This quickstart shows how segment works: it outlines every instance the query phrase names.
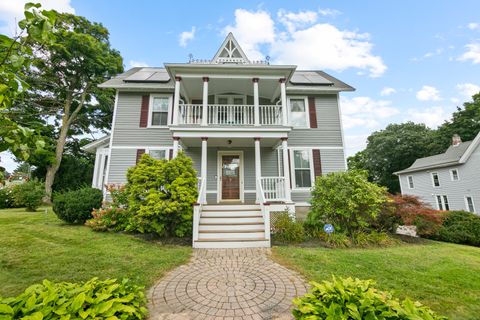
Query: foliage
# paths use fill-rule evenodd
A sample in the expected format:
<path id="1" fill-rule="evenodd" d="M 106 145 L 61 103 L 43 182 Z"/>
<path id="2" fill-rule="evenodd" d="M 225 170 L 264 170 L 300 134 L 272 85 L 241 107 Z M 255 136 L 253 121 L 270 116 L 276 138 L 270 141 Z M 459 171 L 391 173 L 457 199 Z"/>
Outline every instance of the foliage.
<path id="1" fill-rule="evenodd" d="M 272 226 L 272 234 L 273 240 L 283 243 L 298 243 L 302 242 L 306 239 L 306 235 L 302 223 L 294 220 L 290 215 L 288 211 L 285 211 L 277 214 Z"/>
<path id="2" fill-rule="evenodd" d="M 13 208 L 18 207 L 15 203 L 15 201 L 13 197 L 13 191 L 11 187 L 2 187 L 4 188 L 0 188 L 0 209 L 9 208 Z"/>
<path id="3" fill-rule="evenodd" d="M 84 187 L 77 190 L 60 193 L 56 193 L 53 200 L 53 210 L 59 218 L 68 223 L 76 223 L 83 224 L 88 219 L 92 217 L 92 210 L 96 208 L 100 208 L 102 203 L 103 195 L 101 190 L 89 187 Z"/>
<path id="4" fill-rule="evenodd" d="M 25 43 L 36 40 L 39 44 L 45 45 L 53 42 L 53 24 L 55 23 L 56 15 L 55 11 L 39 10 L 40 4 L 26 3 L 24 9 L 25 18 L 18 23 L 21 33 L 12 38 L 5 35 L 0 34 L 0 151 L 10 150 L 16 156 L 21 159 L 27 159 L 31 151 L 37 149 L 41 149 L 45 143 L 42 140 L 34 130 L 22 126 L 12 118 L 11 109 L 15 102 L 22 97 L 25 91 L 29 88 L 29 84 L 25 80 L 25 76 L 24 72 L 31 67 L 32 59 L 32 51 Z"/>
<path id="5" fill-rule="evenodd" d="M 427 320 L 446 319 L 446 318 L 435 314 L 431 309 L 417 302 L 413 302 L 407 298 L 401 301 L 393 297 L 391 293 L 379 291 L 373 287 L 375 281 L 371 280 L 363 280 L 348 278 L 337 278 L 333 277 L 332 281 L 323 281 L 323 283 L 311 282 L 312 288 L 309 293 L 299 298 L 294 299 L 294 303 L 296 307 L 292 312 L 296 319 L 376 319 L 380 320 L 409 319 L 422 319 Z"/>
<path id="6" fill-rule="evenodd" d="M 434 142 L 434 131 L 430 129 L 423 124 L 416 124 L 412 122 L 408 122 L 401 124 L 390 124 L 383 130 L 377 131 L 371 134 L 367 139 L 367 148 L 348 159 L 349 169 L 356 169 L 367 170 L 369 173 L 369 179 L 374 182 L 387 187 L 390 193 L 396 193 L 400 191 L 400 187 L 397 176 L 392 173 L 409 167 L 417 158 L 425 157 L 432 154 L 432 146 Z"/>
<path id="7" fill-rule="evenodd" d="M 383 206 L 387 200 L 385 188 L 379 186 L 373 183 L 367 181 L 367 172 L 358 170 L 351 170 L 353 171 L 330 173 L 318 178 L 312 191 L 311 209 L 307 217 L 306 223 L 310 229 L 314 229 L 321 230 L 326 223 L 333 224 L 337 232 L 345 232 L 350 236 L 359 231 L 367 229 L 370 225 L 371 220 L 375 219 Z"/>
<path id="8" fill-rule="evenodd" d="M 327 247 L 336 248 L 370 247 L 384 247 L 389 246 L 396 245 L 400 242 L 391 237 L 385 232 L 370 231 L 368 232 L 357 232 L 350 236 L 344 233 L 339 233 L 335 232 L 330 234 L 329 235 L 323 232 L 318 232 L 316 237 L 321 240 L 325 243 Z"/>
<path id="9" fill-rule="evenodd" d="M 480 246 L 480 217 L 472 213 L 463 211 L 449 211 L 444 220 L 442 226 L 434 237 L 442 241 L 476 246 Z"/>
<path id="10" fill-rule="evenodd" d="M 192 160 L 181 152 L 173 160 L 156 160 L 145 153 L 136 166 L 129 169 L 127 173 L 127 180 L 126 191 L 128 195 L 129 208 L 133 215 L 127 230 L 136 231 L 143 233 L 153 233 L 163 236 L 174 236 L 183 237 L 189 235 L 192 230 L 192 206 L 196 202 L 198 194 L 197 189 L 197 179 Z"/>
<path id="11" fill-rule="evenodd" d="M 43 183 L 37 180 L 32 180 L 13 186 L 12 193 L 15 205 L 19 207 L 26 207 L 27 211 L 31 211 L 34 212 L 42 203 L 42 199 L 44 195 Z"/>
<path id="12" fill-rule="evenodd" d="M 70 283 L 66 282 L 56 283 L 45 280 L 40 284 L 33 285 L 26 289 L 23 293 L 16 297 L 0 299 L 0 318 L 25 319 L 105 319 L 144 319 L 147 313 L 145 296 L 142 288 L 132 284 L 128 279 L 124 279 L 120 282 L 115 279 L 100 280 L 94 278 L 84 283 Z"/>

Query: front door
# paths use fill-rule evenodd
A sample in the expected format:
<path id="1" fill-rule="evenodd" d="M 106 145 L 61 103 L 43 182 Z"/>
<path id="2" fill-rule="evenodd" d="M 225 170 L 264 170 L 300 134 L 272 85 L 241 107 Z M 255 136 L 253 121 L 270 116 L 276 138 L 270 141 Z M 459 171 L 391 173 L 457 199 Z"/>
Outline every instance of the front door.
<path id="1" fill-rule="evenodd" d="M 242 168 L 241 163 L 241 154 L 219 154 L 220 166 L 220 178 L 221 196 L 220 200 L 242 200 L 241 193 L 241 176 L 243 173 L 241 172 Z"/>

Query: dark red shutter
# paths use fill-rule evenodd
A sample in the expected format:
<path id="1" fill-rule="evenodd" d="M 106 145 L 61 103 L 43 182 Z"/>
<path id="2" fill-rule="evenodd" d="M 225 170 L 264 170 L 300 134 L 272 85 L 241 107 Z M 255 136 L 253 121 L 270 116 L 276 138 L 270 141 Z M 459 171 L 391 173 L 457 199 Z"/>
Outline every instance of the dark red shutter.
<path id="1" fill-rule="evenodd" d="M 137 149 L 136 159 L 136 163 L 138 163 L 140 160 L 141 156 L 145 153 L 145 149 Z"/>
<path id="2" fill-rule="evenodd" d="M 315 177 L 321 176 L 322 174 L 322 170 L 321 159 L 320 150 L 318 149 L 313 149 L 312 151 L 313 157 L 314 173 Z"/>
<path id="3" fill-rule="evenodd" d="M 291 169 L 291 163 L 290 150 L 288 153 L 288 173 L 290 176 L 290 180 L 289 178 L 290 184 L 290 188 L 293 188 L 292 184 Z M 292 173 L 295 174 L 295 172 Z"/>
<path id="4" fill-rule="evenodd" d="M 149 106 L 149 102 L 150 98 L 149 95 L 143 95 L 142 98 L 141 106 L 140 119 L 140 127 L 144 128 L 147 127 L 148 121 Z"/>
<path id="5" fill-rule="evenodd" d="M 313 97 L 308 97 L 309 113 L 310 124 L 310 128 L 317 128 L 317 120 L 315 102 L 315 98 Z"/>
<path id="6" fill-rule="evenodd" d="M 173 159 L 173 149 L 170 149 L 169 151 L 169 155 L 168 159 Z"/>

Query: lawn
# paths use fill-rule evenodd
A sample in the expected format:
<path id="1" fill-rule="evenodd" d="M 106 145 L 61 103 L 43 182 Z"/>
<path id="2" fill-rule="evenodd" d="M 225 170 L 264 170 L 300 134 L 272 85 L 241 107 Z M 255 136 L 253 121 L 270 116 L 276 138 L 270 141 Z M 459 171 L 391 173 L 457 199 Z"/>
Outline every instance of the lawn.
<path id="1" fill-rule="evenodd" d="M 43 208 L 34 213 L 29 213 L 22 209 L 0 210 L 0 296 L 8 296 L 15 295 L 21 292 L 27 287 L 46 278 L 57 281 L 83 281 L 93 277 L 106 278 L 120 278 L 127 277 L 139 284 L 148 287 L 172 268 L 186 262 L 190 258 L 191 250 L 190 246 L 163 245 L 157 242 L 151 242 L 126 234 L 103 233 L 95 232 L 84 226 L 71 226 L 65 224 L 55 216 L 51 209 Z"/>
<path id="2" fill-rule="evenodd" d="M 305 248 L 292 246 L 282 247 L 274 247 L 273 253 L 276 260 L 300 272 L 309 280 L 320 281 L 330 279 L 332 274 L 345 277 L 349 276 L 364 279 L 374 279 L 380 289 L 393 291 L 401 298 L 408 296 L 432 307 L 435 311 L 452 319 L 480 319 L 480 248 L 438 242 L 430 241 L 424 241 L 420 244 L 406 244 L 388 248 L 356 249 Z"/>

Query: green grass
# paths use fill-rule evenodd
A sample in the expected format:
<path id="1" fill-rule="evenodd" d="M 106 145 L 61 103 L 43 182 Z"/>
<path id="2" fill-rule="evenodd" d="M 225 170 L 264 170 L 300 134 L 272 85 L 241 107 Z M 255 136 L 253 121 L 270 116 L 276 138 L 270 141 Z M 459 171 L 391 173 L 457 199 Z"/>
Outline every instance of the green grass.
<path id="1" fill-rule="evenodd" d="M 480 248 L 438 242 L 426 241 L 421 244 L 406 244 L 388 248 L 350 249 L 304 248 L 292 246 L 275 247 L 273 251 L 275 259 L 284 264 L 299 271 L 309 280 L 321 281 L 331 279 L 332 275 L 346 277 L 350 276 L 362 279 L 374 279 L 380 289 L 393 291 L 399 298 L 410 297 L 428 305 L 440 314 L 445 315 L 452 319 L 480 319 Z"/>
<path id="2" fill-rule="evenodd" d="M 29 213 L 22 209 L 0 210 L 0 296 L 10 296 L 18 294 L 29 286 L 46 278 L 55 281 L 84 281 L 93 277 L 106 278 L 121 278 L 128 277 L 138 284 L 148 287 L 172 268 L 186 262 L 189 258 L 191 251 L 190 246 L 163 245 L 157 242 L 151 242 L 126 234 L 104 233 L 95 232 L 87 227 L 66 225 L 54 215 L 50 208 L 46 214 L 44 208 L 40 208 L 37 213 Z"/>

